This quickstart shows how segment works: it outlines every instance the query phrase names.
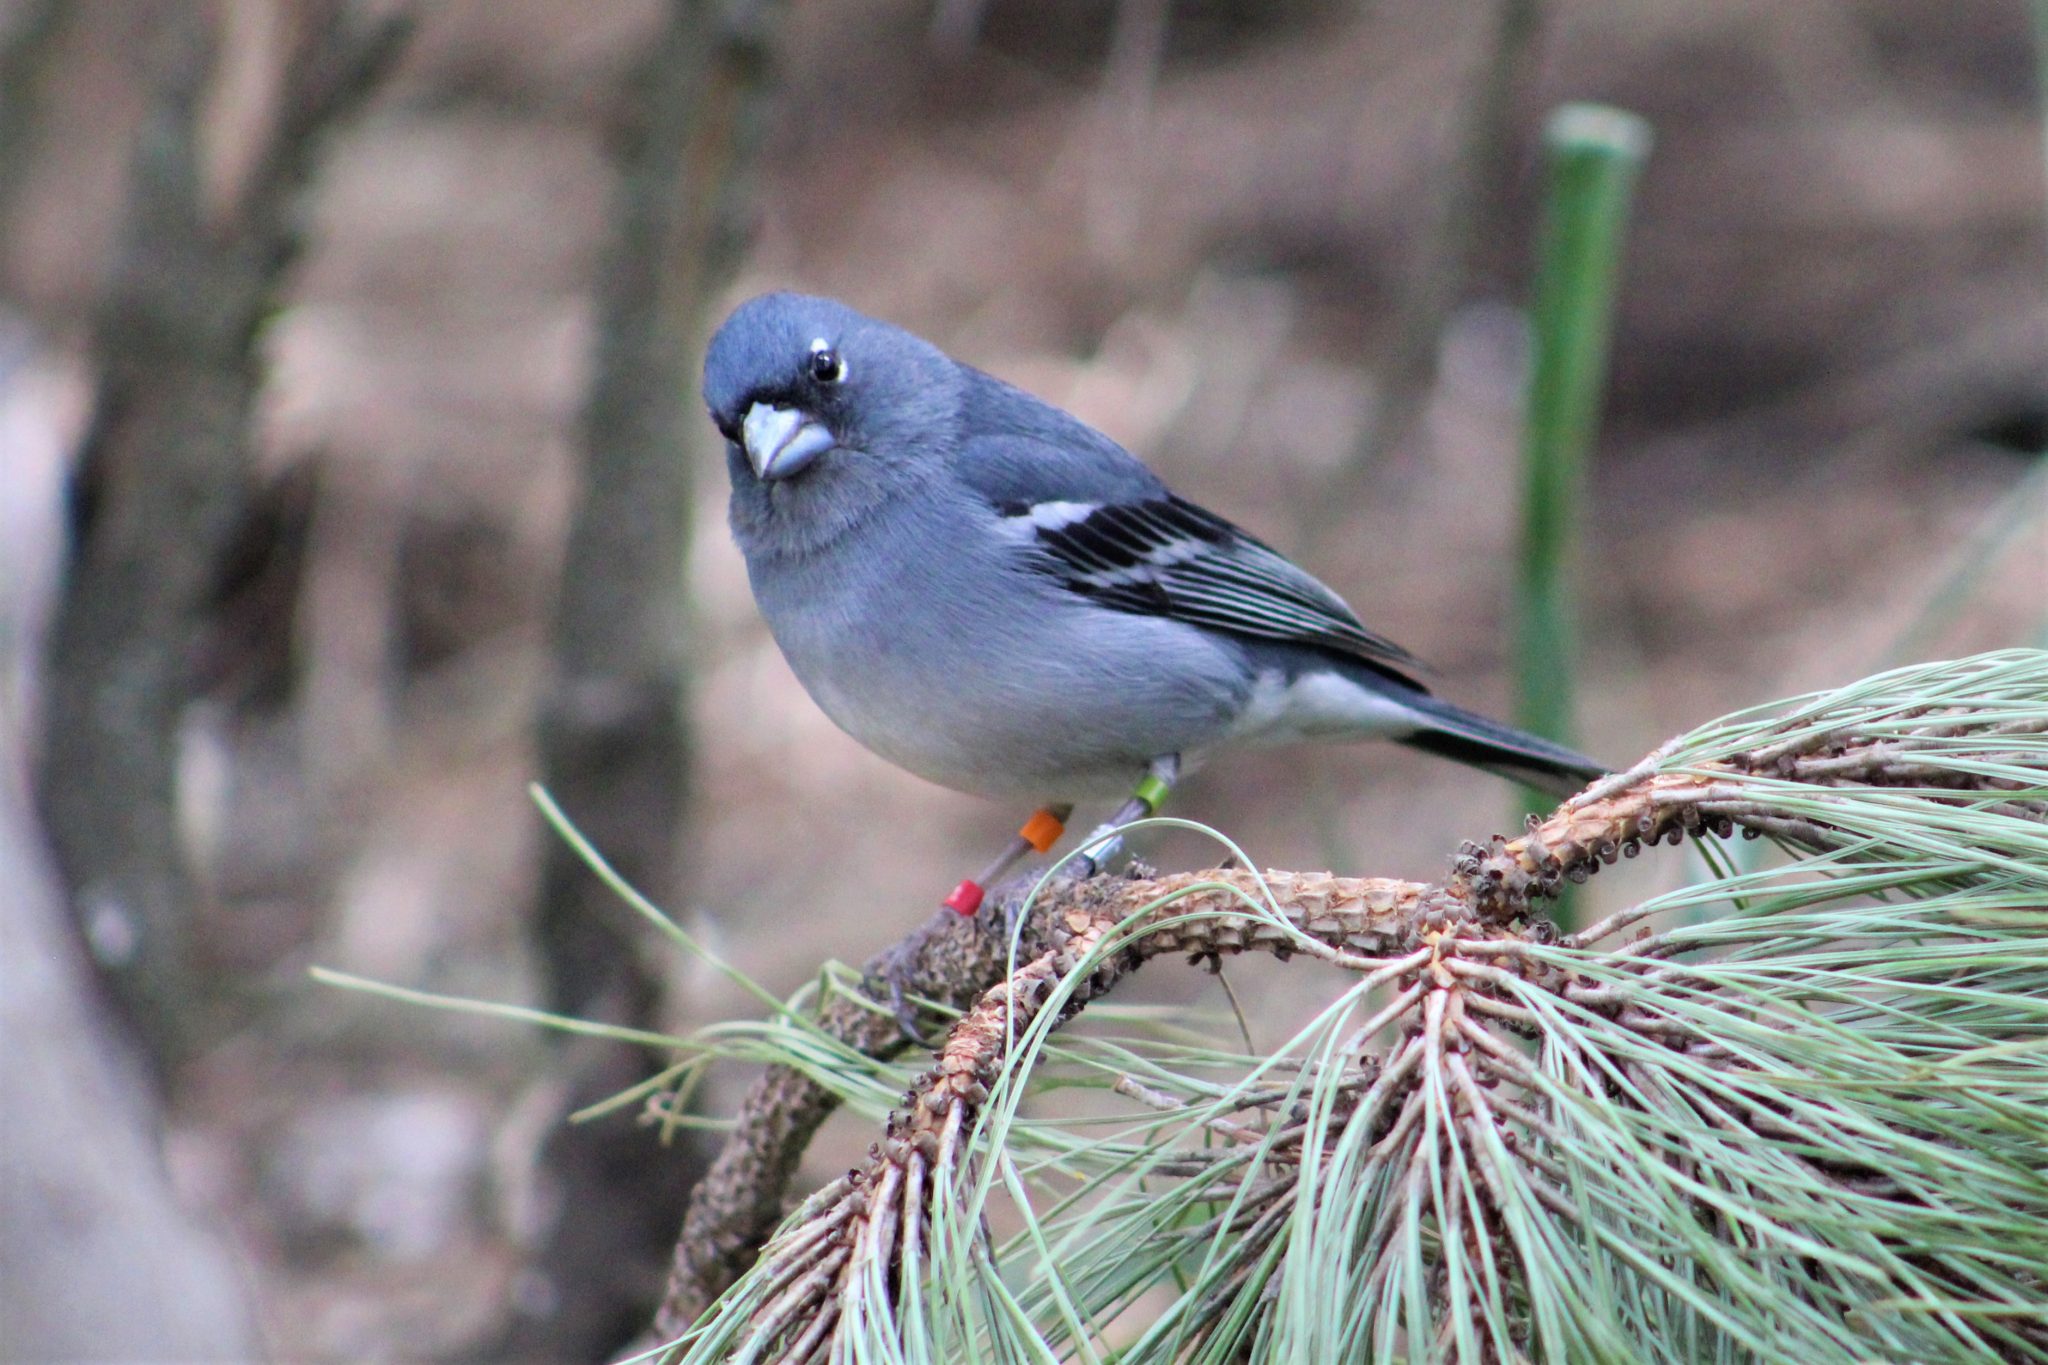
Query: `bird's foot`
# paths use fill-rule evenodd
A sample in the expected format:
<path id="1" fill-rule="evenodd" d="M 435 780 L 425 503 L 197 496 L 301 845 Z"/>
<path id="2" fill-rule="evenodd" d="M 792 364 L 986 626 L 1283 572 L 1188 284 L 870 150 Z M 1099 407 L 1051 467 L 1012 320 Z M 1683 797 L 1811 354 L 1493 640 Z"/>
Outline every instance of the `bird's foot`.
<path id="1" fill-rule="evenodd" d="M 923 1046 L 930 1041 L 924 1029 L 920 1008 L 911 998 L 913 967 L 918 949 L 926 935 L 921 932 L 897 944 L 876 961 L 871 961 L 863 980 L 863 988 L 871 999 L 886 1000 L 891 1014 L 902 1036 L 911 1044 Z"/>
<path id="2" fill-rule="evenodd" d="M 909 1001 L 904 983 L 900 977 L 891 975 L 885 977 L 882 983 L 886 992 L 892 1015 L 899 1031 L 906 1040 L 915 1045 L 921 1045 L 928 1041 L 921 1028 L 921 1021 L 915 1007 Z"/>

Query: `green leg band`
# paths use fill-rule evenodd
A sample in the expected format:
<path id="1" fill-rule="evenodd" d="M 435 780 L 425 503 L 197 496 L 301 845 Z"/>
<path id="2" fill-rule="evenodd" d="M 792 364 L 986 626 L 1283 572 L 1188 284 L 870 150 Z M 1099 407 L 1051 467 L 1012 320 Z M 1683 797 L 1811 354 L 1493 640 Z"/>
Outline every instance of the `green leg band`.
<path id="1" fill-rule="evenodd" d="M 1137 784 L 1133 794 L 1135 800 L 1144 803 L 1150 813 L 1155 813 L 1164 803 L 1171 790 L 1170 784 L 1155 775 L 1148 775 Z"/>

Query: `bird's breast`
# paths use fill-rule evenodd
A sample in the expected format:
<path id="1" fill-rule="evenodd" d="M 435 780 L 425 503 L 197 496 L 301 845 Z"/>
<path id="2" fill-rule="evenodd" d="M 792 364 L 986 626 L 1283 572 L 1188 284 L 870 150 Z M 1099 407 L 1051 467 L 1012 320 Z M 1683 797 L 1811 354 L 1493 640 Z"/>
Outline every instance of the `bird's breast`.
<path id="1" fill-rule="evenodd" d="M 888 537 L 891 553 L 829 553 L 807 556 L 802 562 L 749 563 L 758 605 L 779 647 L 806 691 L 836 724 L 869 749 L 902 768 L 955 789 L 994 794 L 997 770 L 1018 757 L 1004 752 L 990 719 L 992 709 L 1017 710 L 1016 690 L 1030 687 L 1016 659 L 1007 659 L 998 582 L 972 581 L 927 536 L 908 532 Z"/>
<path id="2" fill-rule="evenodd" d="M 1230 652 L 1189 627 L 1095 606 L 1051 583 L 995 541 L 913 520 L 882 537 L 887 553 L 868 546 L 749 567 L 762 613 L 799 681 L 828 716 L 863 745 L 904 769 L 951 788 L 982 795 L 1043 800 L 1122 794 L 1158 754 L 1195 751 L 1223 734 L 1250 681 Z"/>

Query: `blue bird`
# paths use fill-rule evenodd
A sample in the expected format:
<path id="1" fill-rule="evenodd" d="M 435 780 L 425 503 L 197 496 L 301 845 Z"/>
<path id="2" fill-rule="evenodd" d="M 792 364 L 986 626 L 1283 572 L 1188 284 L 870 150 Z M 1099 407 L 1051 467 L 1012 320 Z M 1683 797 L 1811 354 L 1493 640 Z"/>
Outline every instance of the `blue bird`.
<path id="1" fill-rule="evenodd" d="M 704 397 L 724 439 L 731 484 L 730 520 L 761 614 L 797 677 L 831 719 L 870 750 L 906 770 L 961 792 L 1038 803 L 1040 811 L 989 869 L 960 885 L 946 903 L 971 914 L 987 885 L 1027 850 L 1050 848 L 1075 800 L 1132 794 L 1112 825 L 1150 813 L 1187 768 L 1229 747 L 1387 738 L 1565 795 L 1606 771 L 1584 756 L 1431 696 L 1409 652 L 1367 628 L 1339 596 L 1262 541 L 1173 491 L 1126 450 L 1069 414 L 949 356 L 922 339 L 830 299 L 774 292 L 742 303 L 714 334 L 705 360 Z M 1082 846 L 1102 858 L 1106 826 Z"/>

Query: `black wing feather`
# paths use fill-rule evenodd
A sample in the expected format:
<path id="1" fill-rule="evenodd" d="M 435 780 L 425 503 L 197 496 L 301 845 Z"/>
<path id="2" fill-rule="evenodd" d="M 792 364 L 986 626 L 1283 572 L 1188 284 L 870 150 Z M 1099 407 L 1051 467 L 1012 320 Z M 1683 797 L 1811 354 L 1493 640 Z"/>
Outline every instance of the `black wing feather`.
<path id="1" fill-rule="evenodd" d="M 1330 650 L 1423 691 L 1411 673 L 1422 666 L 1408 651 L 1366 628 L 1337 595 L 1269 547 L 1217 515 L 1168 492 L 1155 497 L 1102 504 L 1075 520 L 1037 528 L 1037 545 L 1068 589 L 1108 607 L 1140 614 L 1160 615 L 1236 635 Z"/>

